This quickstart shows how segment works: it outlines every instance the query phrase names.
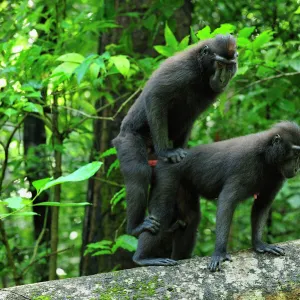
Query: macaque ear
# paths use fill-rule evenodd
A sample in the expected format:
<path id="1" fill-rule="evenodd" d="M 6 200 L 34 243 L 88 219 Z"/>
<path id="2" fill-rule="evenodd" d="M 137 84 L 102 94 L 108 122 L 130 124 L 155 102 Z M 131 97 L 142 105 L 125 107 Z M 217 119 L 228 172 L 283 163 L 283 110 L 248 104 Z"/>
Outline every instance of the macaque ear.
<path id="1" fill-rule="evenodd" d="M 277 134 L 273 137 L 272 141 L 272 145 L 274 145 L 279 144 L 282 140 L 281 136 L 278 134 Z"/>

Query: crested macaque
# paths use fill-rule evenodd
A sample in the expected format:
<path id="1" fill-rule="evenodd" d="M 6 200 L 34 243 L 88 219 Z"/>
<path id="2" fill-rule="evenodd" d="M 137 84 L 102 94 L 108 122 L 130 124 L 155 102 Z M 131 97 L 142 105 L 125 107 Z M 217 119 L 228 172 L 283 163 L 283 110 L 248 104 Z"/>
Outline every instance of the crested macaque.
<path id="1" fill-rule="evenodd" d="M 152 75 L 141 93 L 122 122 L 120 132 L 117 137 L 113 140 L 113 144 L 116 148 L 126 188 L 127 214 L 127 233 L 137 236 L 145 230 L 155 233 L 159 228 L 159 224 L 154 217 L 144 218 L 147 206 L 148 190 L 152 172 L 148 162 L 149 157 L 160 157 L 173 163 L 178 163 L 186 156 L 187 152 L 181 148 L 186 146 L 192 126 L 195 120 L 216 98 L 225 88 L 237 70 L 237 61 L 236 40 L 230 35 L 219 35 L 214 38 L 200 42 L 187 50 L 167 59 Z"/>
<path id="2" fill-rule="evenodd" d="M 300 127 L 293 122 L 282 122 L 275 125 L 270 130 L 205 145 L 201 145 L 188 150 L 185 159 L 177 164 L 169 164 L 160 159 L 155 170 L 156 180 L 152 187 L 148 213 L 160 223 L 159 233 L 155 235 L 145 231 L 139 236 L 138 247 L 133 259 L 138 265 L 174 265 L 178 259 L 190 258 L 196 239 L 196 233 L 200 218 L 199 195 L 209 199 L 217 199 L 216 234 L 215 250 L 208 267 L 210 271 L 220 270 L 222 261 L 231 260 L 227 250 L 228 237 L 234 211 L 238 203 L 246 198 L 256 196 L 253 204 L 251 217 L 252 233 L 252 244 L 255 251 L 271 253 L 277 255 L 284 255 L 284 249 L 274 245 L 270 245 L 262 241 L 263 229 L 272 203 L 277 193 L 286 179 L 295 177 L 300 168 Z M 182 220 L 186 226 L 171 232 L 169 229 L 176 220 Z"/>

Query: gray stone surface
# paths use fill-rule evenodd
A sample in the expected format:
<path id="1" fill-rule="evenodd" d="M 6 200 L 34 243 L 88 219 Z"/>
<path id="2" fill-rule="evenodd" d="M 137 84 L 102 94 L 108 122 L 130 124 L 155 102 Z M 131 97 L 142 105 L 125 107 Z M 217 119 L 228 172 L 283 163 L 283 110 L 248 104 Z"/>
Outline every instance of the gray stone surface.
<path id="1" fill-rule="evenodd" d="M 81 299 L 92 300 L 101 299 L 105 300 L 112 299 L 188 299 L 198 299 L 213 300 L 226 299 L 246 300 L 275 299 L 300 300 L 300 240 L 280 244 L 286 251 L 286 255 L 281 257 L 272 256 L 267 254 L 257 254 L 250 250 L 242 251 L 232 255 L 233 261 L 224 263 L 222 272 L 210 273 L 206 268 L 210 258 L 204 257 L 199 257 L 183 261 L 177 266 L 171 267 L 145 267 L 84 277 L 53 281 L 21 286 L 7 289 L 0 291 L 0 300 L 22 300 L 26 299 L 37 300 L 44 300 Z"/>

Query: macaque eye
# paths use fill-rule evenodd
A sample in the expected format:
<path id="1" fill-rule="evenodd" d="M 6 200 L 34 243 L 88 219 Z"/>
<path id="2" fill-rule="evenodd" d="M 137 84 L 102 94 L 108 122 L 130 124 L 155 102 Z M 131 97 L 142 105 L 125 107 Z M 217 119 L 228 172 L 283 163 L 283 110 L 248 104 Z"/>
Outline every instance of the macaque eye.
<path id="1" fill-rule="evenodd" d="M 276 144 L 280 142 L 281 138 L 279 134 L 276 134 L 273 139 L 273 144 Z"/>
<path id="2" fill-rule="evenodd" d="M 206 45 L 205 45 L 202 50 L 202 52 L 204 55 L 208 54 L 209 50 L 209 47 Z"/>

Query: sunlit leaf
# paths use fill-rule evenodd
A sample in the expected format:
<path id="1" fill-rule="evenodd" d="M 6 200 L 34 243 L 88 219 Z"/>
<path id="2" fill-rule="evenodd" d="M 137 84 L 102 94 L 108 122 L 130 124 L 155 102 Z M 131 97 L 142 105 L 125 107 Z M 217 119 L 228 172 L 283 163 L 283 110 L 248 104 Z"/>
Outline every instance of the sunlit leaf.
<path id="1" fill-rule="evenodd" d="M 300 5 L 294 13 L 296 14 L 300 14 Z"/>
<path id="2" fill-rule="evenodd" d="M 57 61 L 70 62 L 76 63 L 79 64 L 83 62 L 85 58 L 81 54 L 75 53 L 69 53 L 65 54 L 61 56 L 56 59 Z"/>
<path id="3" fill-rule="evenodd" d="M 111 147 L 113 148 L 110 148 L 102 153 L 100 157 L 103 158 L 109 156 L 118 154 L 117 153 L 117 151 L 115 147 Z"/>
<path id="4" fill-rule="evenodd" d="M 24 217 L 29 216 L 40 215 L 34 212 L 15 212 L 17 213 L 7 214 L 0 214 L 0 218 L 9 217 L 21 216 Z"/>
<path id="5" fill-rule="evenodd" d="M 210 38 L 211 36 L 211 30 L 209 26 L 205 26 L 204 28 L 198 31 L 196 35 L 200 40 L 204 40 Z"/>
<path id="6" fill-rule="evenodd" d="M 235 25 L 229 24 L 222 24 L 221 26 L 213 31 L 211 35 L 214 36 L 218 34 L 226 34 L 233 33 L 235 31 L 236 27 Z"/>
<path id="7" fill-rule="evenodd" d="M 127 76 L 130 68 L 130 63 L 126 56 L 124 55 L 119 55 L 117 56 L 111 56 L 110 59 L 116 67 L 121 74 L 125 77 Z"/>
<path id="8" fill-rule="evenodd" d="M 260 48 L 263 48 L 261 47 L 272 40 L 273 31 L 268 30 L 261 33 L 261 34 L 257 36 L 255 40 L 254 40 L 252 44 L 254 49 L 256 50 Z"/>
<path id="9" fill-rule="evenodd" d="M 61 73 L 65 74 L 68 77 L 73 74 L 75 70 L 78 66 L 79 65 L 78 63 L 70 62 L 64 62 L 55 68 L 52 73 L 53 75 Z"/>
<path id="10" fill-rule="evenodd" d="M 6 203 L 8 208 L 16 209 L 20 209 L 24 207 L 25 205 L 21 202 L 23 201 L 21 197 L 12 197 L 10 198 L 5 199 L 1 202 L 4 203 Z"/>
<path id="11" fill-rule="evenodd" d="M 28 102 L 24 104 L 23 109 L 24 111 L 37 113 L 42 115 L 43 113 L 43 109 L 41 105 L 39 104 L 37 104 L 32 102 Z"/>
<path id="12" fill-rule="evenodd" d="M 114 253 L 116 252 L 118 248 L 122 248 L 131 252 L 132 252 L 136 251 L 137 247 L 138 240 L 135 237 L 128 235 L 125 234 L 118 237 L 113 247 L 112 248 L 112 252 Z"/>
<path id="13" fill-rule="evenodd" d="M 73 182 L 85 180 L 89 178 L 95 174 L 98 171 L 102 164 L 102 162 L 95 161 L 84 166 L 83 166 L 74 172 L 68 175 L 64 176 L 62 176 L 54 180 L 47 182 L 44 187 L 41 188 L 41 191 L 45 190 L 55 185 L 67 182 Z"/>
<path id="14" fill-rule="evenodd" d="M 48 177 L 50 178 L 46 178 L 38 180 L 32 182 L 32 184 L 35 188 L 38 191 L 42 189 L 47 183 L 53 179 L 53 177 Z"/>
<path id="15" fill-rule="evenodd" d="M 253 27 L 246 27 L 242 29 L 238 32 L 238 37 L 245 38 L 251 37 L 250 36 L 253 32 L 255 30 L 255 26 L 251 26 Z"/>
<path id="16" fill-rule="evenodd" d="M 155 48 L 154 49 L 160 54 L 164 56 L 169 57 L 173 55 L 174 55 L 174 49 L 168 46 L 164 46 L 158 45 L 153 47 Z"/>
<path id="17" fill-rule="evenodd" d="M 18 113 L 18 111 L 14 109 L 10 108 L 4 110 L 4 114 L 8 116 L 9 117 Z"/>
<path id="18" fill-rule="evenodd" d="M 186 49 L 189 43 L 189 39 L 190 37 L 189 35 L 184 38 L 182 40 L 179 44 L 178 49 L 178 50 L 182 50 Z"/>
<path id="19" fill-rule="evenodd" d="M 167 23 L 166 24 L 164 34 L 165 35 L 166 45 L 172 47 L 170 48 L 176 49 L 178 44 L 177 40 L 175 36 L 169 27 Z"/>

